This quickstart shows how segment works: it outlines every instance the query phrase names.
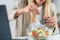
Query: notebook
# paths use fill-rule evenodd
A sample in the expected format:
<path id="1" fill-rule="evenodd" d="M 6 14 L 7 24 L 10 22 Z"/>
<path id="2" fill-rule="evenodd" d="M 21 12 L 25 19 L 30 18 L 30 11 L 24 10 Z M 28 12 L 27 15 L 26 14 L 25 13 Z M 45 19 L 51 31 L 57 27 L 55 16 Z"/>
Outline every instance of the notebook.
<path id="1" fill-rule="evenodd" d="M 6 6 L 4 5 L 0 5 L 0 40 L 12 40 L 11 34 L 9 26 L 9 23 L 7 15 Z"/>

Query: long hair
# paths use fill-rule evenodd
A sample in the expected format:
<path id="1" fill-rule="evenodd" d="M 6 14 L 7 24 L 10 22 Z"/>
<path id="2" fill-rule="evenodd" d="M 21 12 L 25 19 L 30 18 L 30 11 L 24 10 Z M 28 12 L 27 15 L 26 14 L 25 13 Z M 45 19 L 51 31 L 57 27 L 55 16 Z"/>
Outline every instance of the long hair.
<path id="1" fill-rule="evenodd" d="M 47 1 L 43 4 L 44 6 L 43 5 L 44 9 L 44 11 L 43 9 L 44 13 L 44 16 L 47 17 L 51 17 L 51 0 L 45 0 Z"/>

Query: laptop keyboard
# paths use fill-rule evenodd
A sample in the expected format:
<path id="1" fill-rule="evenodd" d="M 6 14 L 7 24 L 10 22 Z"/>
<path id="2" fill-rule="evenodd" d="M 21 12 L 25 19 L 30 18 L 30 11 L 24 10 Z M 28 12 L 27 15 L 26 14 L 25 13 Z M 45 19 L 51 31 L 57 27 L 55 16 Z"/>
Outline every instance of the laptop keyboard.
<path id="1" fill-rule="evenodd" d="M 15 40 L 29 40 L 27 39 L 12 39 Z"/>

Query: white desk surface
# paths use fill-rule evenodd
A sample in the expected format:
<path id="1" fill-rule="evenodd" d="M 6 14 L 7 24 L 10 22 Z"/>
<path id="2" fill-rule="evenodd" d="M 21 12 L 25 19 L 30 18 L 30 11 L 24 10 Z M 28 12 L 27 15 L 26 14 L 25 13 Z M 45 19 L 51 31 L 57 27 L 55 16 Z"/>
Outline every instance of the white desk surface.
<path id="1" fill-rule="evenodd" d="M 60 40 L 60 34 L 52 36 L 50 36 L 46 39 L 48 40 Z M 27 38 L 29 40 L 33 40 L 29 37 L 13 37 L 13 39 L 26 39 Z"/>

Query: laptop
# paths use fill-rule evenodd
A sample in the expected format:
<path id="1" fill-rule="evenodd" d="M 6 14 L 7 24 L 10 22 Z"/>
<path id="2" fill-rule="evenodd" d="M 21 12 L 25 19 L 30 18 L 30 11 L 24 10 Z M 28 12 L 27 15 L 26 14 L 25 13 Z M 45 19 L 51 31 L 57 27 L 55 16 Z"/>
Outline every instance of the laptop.
<path id="1" fill-rule="evenodd" d="M 0 5 L 0 40 L 12 40 L 11 33 L 9 26 L 9 23 L 7 15 L 6 6 L 4 5 Z"/>

